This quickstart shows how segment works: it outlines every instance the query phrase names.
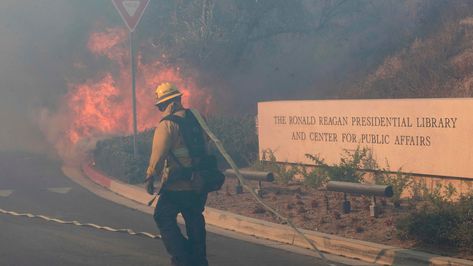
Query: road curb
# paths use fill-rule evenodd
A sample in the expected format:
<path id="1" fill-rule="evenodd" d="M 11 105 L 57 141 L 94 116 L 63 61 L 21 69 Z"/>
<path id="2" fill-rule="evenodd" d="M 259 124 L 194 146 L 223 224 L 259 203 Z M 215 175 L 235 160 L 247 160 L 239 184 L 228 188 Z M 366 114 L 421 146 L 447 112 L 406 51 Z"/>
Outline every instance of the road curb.
<path id="1" fill-rule="evenodd" d="M 428 265 L 443 266 L 447 265 L 458 266 L 469 265 L 473 266 L 473 261 L 441 256 L 422 252 L 363 241 L 350 239 L 328 234 L 300 229 L 308 238 L 312 240 L 319 249 L 324 252 L 351 258 L 357 259 L 371 263 L 390 265 Z M 308 243 L 300 237 L 288 226 L 273 223 L 228 212 L 206 207 L 204 214 L 207 224 L 244 234 L 305 248 L 310 248 Z M 151 200 L 152 196 L 145 193 L 144 189 L 121 182 L 113 178 L 108 177 L 92 167 L 89 163 L 84 163 L 80 166 L 85 175 L 94 182 L 107 189 L 124 197 L 145 205 Z"/>

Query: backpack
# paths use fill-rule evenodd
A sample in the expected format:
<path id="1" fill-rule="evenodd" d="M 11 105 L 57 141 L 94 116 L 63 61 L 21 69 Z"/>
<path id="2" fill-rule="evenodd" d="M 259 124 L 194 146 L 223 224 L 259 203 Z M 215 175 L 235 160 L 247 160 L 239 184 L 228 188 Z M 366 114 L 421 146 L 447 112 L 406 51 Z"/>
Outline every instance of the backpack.
<path id="1" fill-rule="evenodd" d="M 216 156 L 207 154 L 206 149 L 206 143 L 202 127 L 191 111 L 186 108 L 184 117 L 171 114 L 161 119 L 161 121 L 167 120 L 177 123 L 179 126 L 179 131 L 189 152 L 192 163 L 192 167 L 184 167 L 171 150 L 170 153 L 170 157 L 178 164 L 181 169 L 181 173 L 190 173 L 190 179 L 193 189 L 199 193 L 205 193 L 220 190 L 225 180 L 225 176 L 218 168 Z"/>

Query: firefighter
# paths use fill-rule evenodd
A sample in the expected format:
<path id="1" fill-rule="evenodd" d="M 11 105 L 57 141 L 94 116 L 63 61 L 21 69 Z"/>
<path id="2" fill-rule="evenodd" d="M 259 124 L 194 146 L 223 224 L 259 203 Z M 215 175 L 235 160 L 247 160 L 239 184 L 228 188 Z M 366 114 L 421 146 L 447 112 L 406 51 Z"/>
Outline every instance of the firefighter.
<path id="1" fill-rule="evenodd" d="M 163 114 L 163 118 L 158 125 L 154 134 L 152 149 L 146 180 L 146 189 L 149 194 L 155 195 L 154 181 L 157 176 L 161 176 L 161 186 L 159 192 L 159 196 L 154 213 L 154 219 L 160 231 L 162 239 L 167 251 L 171 256 L 171 265 L 202 266 L 208 265 L 206 254 L 206 233 L 203 212 L 207 197 L 207 193 L 199 193 L 193 190 L 188 171 L 192 165 L 192 158 L 181 133 L 179 124 L 174 121 L 165 118 L 169 116 L 175 116 L 183 118 L 190 113 L 183 108 L 181 101 L 182 94 L 175 85 L 166 82 L 159 85 L 156 90 L 156 106 Z M 182 214 L 185 222 L 187 237 L 183 236 L 177 224 L 176 218 L 178 213 Z M 201 130 L 196 137 L 207 140 Z"/>

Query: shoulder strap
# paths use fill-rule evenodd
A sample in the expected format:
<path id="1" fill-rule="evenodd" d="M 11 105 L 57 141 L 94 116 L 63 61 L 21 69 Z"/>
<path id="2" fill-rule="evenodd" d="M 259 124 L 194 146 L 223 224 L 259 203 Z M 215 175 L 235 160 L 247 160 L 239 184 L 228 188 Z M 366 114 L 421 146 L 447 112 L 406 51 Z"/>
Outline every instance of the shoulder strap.
<path id="1" fill-rule="evenodd" d="M 171 121 L 179 125 L 179 130 L 184 130 L 185 126 L 186 128 L 185 122 L 185 118 L 172 114 L 171 114 L 164 117 L 160 120 L 160 122 L 165 121 Z M 180 168 L 185 168 L 174 153 L 173 153 L 171 149 L 169 153 L 172 159 L 177 163 Z M 185 146 L 189 149 L 188 145 L 188 141 L 185 137 L 181 131 L 181 135 L 183 138 Z M 186 110 L 186 116 L 188 115 L 192 115 L 188 110 L 187 108 Z M 192 157 L 191 156 L 191 161 L 192 165 L 194 165 L 194 161 Z"/>
<path id="2" fill-rule="evenodd" d="M 187 168 L 183 166 L 183 165 L 172 151 L 172 149 L 169 153 L 171 158 L 177 163 L 180 168 Z"/>
<path id="3" fill-rule="evenodd" d="M 182 117 L 172 114 L 171 114 L 164 117 L 160 120 L 160 122 L 165 121 L 171 121 L 179 125 L 181 129 L 184 120 Z M 177 163 L 180 168 L 184 168 L 184 166 L 182 164 L 172 151 L 171 149 L 169 152 L 171 158 Z"/>
<path id="4" fill-rule="evenodd" d="M 165 121 L 171 121 L 177 123 L 179 125 L 183 124 L 184 118 L 181 117 L 173 114 L 169 114 L 171 115 L 168 115 L 164 117 L 160 120 L 160 122 Z"/>

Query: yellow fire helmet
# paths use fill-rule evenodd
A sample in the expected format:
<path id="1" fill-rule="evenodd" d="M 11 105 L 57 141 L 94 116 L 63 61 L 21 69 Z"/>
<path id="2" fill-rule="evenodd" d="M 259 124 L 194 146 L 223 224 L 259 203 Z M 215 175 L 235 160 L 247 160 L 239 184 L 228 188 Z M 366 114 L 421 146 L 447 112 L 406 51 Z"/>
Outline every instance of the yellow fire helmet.
<path id="1" fill-rule="evenodd" d="M 162 83 L 157 87 L 155 92 L 156 96 L 156 105 L 160 104 L 169 100 L 183 95 L 178 89 L 176 86 L 168 82 L 163 82 L 165 83 Z"/>

